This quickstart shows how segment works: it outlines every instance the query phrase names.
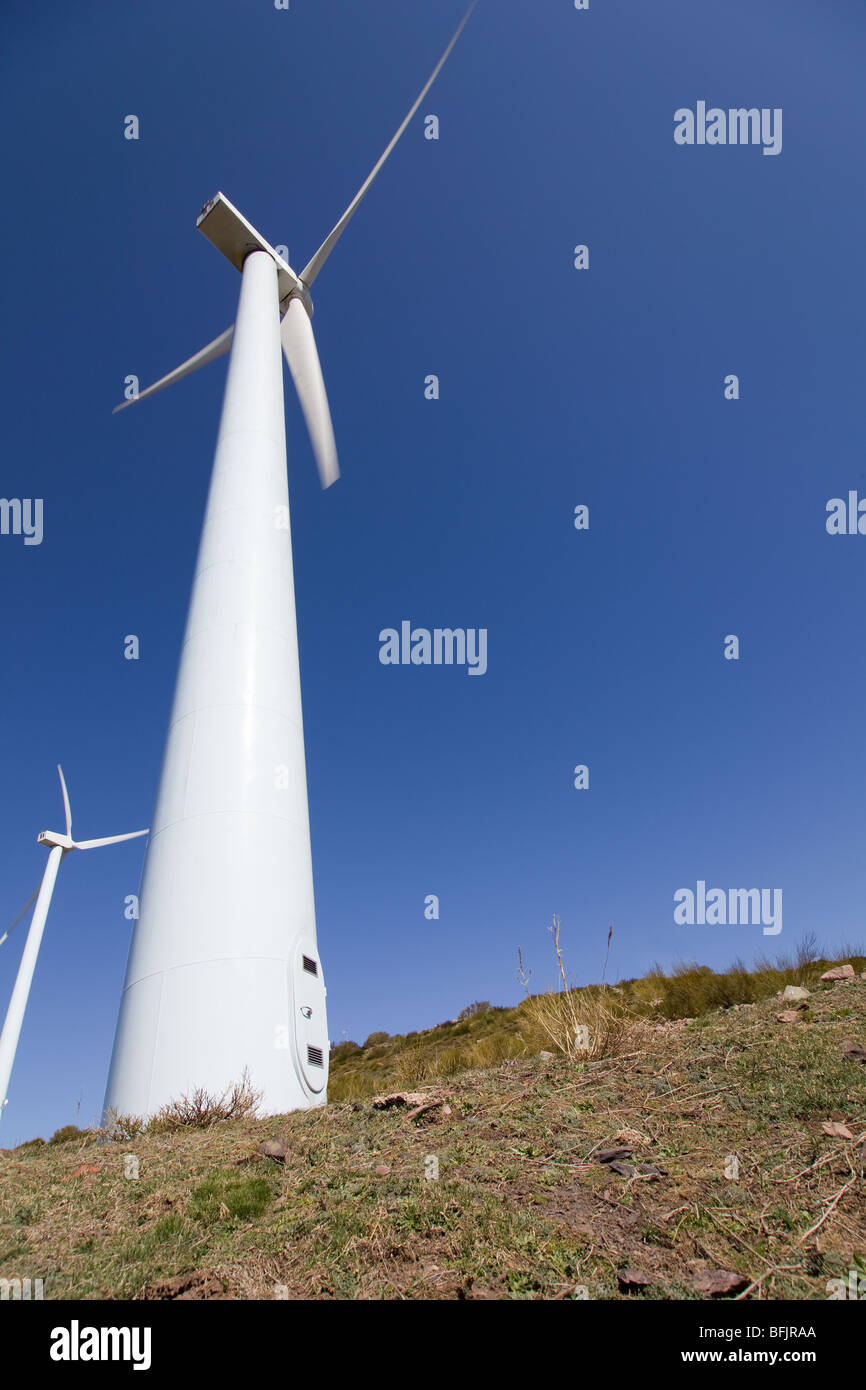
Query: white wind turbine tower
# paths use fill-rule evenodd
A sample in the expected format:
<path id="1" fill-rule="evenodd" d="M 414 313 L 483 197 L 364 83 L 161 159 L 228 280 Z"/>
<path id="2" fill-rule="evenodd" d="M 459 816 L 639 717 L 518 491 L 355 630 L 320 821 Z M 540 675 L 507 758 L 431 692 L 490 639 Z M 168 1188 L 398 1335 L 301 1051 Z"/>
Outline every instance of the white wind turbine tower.
<path id="1" fill-rule="evenodd" d="M 393 139 L 329 235 L 299 276 L 220 192 L 203 208 L 196 225 L 243 275 L 236 324 L 136 399 L 141 400 L 232 349 L 217 444 L 148 853 L 117 1028 L 105 1103 L 109 1111 L 147 1116 L 196 1086 L 219 1094 L 247 1072 L 267 1114 L 322 1105 L 326 1098 L 329 1047 L 322 970 L 317 947 L 289 514 L 281 346 L 301 403 L 324 488 L 340 476 L 332 424 L 311 323 L 310 287 L 445 63 L 474 7 L 475 0 Z"/>
<path id="2" fill-rule="evenodd" d="M 36 903 L 8 1009 L 0 1037 L 0 1116 L 7 1102 L 7 1091 L 35 968 L 59 866 L 65 855 L 75 850 L 84 850 L 114 844 L 149 834 L 147 829 L 120 835 L 76 842 L 71 835 L 71 813 L 69 797 L 62 769 L 58 764 L 65 814 L 65 833 L 46 831 L 39 834 L 38 843 L 51 848 L 36 899 Z M 8 931 L 0 941 L 5 941 Z"/>

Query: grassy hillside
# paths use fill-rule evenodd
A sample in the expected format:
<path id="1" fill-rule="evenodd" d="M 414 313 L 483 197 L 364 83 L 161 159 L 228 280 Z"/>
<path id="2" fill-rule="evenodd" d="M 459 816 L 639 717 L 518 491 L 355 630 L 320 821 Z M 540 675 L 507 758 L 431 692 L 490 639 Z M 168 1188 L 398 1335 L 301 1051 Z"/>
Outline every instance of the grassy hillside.
<path id="1" fill-rule="evenodd" d="M 666 981 L 660 975 L 575 1000 L 612 1024 L 599 1048 L 608 1055 L 537 1055 L 546 1040 L 543 1011 L 530 999 L 514 1010 L 483 1010 L 413 1038 L 382 1039 L 357 1052 L 344 1046 L 335 1059 L 332 1101 L 325 1109 L 264 1119 L 244 1118 L 117 1141 L 71 1131 L 0 1154 L 0 1278 L 43 1278 L 46 1298 L 653 1298 L 704 1299 L 706 1276 L 719 1269 L 742 1280 L 729 1296 L 823 1300 L 829 1280 L 866 1270 L 866 1064 L 851 1044 L 866 1045 L 866 980 L 818 984 L 823 963 L 805 963 L 774 978 L 772 970 L 723 976 L 686 968 Z M 369 1095 L 409 1079 L 433 1102 L 375 1108 Z M 803 1010 L 775 998 L 776 988 L 802 981 L 813 991 Z M 257 1154 L 265 1139 L 283 1140 L 283 1161 Z M 786 1008 L 794 1008 L 796 1022 L 776 1021 Z M 733 988 L 756 997 L 731 1000 Z"/>
<path id="2" fill-rule="evenodd" d="M 354 1042 L 341 1043 L 332 1053 L 328 1097 L 333 1101 L 365 1098 L 388 1086 L 411 1085 L 474 1068 L 484 1068 L 509 1059 L 537 1054 L 540 1050 L 565 1050 L 566 1035 L 585 1018 L 592 1040 L 604 1051 L 616 1050 L 622 1029 L 615 1026 L 619 1018 L 625 1028 L 629 1020 L 662 1022 L 705 1015 L 715 1010 L 772 998 L 788 984 L 813 988 L 834 961 L 817 956 L 813 941 L 805 941 L 793 959 L 761 960 L 750 972 L 741 962 L 722 973 L 691 963 L 684 963 L 668 976 L 657 970 L 641 979 L 623 980 L 613 987 L 591 986 L 555 996 L 530 996 L 515 1008 L 498 1008 L 482 1002 L 468 1006 L 458 1018 L 421 1032 L 391 1036 L 375 1032 L 362 1047 Z M 849 951 L 843 956 L 859 974 L 866 969 L 866 956 Z"/>

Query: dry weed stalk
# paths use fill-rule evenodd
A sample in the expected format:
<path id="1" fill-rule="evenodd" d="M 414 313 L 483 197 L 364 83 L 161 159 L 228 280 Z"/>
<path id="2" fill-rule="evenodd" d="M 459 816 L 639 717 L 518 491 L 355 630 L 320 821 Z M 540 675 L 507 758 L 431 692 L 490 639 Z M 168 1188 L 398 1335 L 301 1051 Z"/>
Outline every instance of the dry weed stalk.
<path id="1" fill-rule="evenodd" d="M 245 1068 L 240 1080 L 226 1088 L 220 1096 L 199 1087 L 164 1105 L 149 1121 L 140 1117 L 109 1112 L 101 1133 L 105 1138 L 118 1142 L 132 1140 L 145 1134 L 151 1135 L 171 1133 L 184 1128 L 207 1128 L 222 1121 L 256 1115 L 263 1093 L 253 1090 L 248 1069 Z"/>
<path id="2" fill-rule="evenodd" d="M 621 1045 L 628 1029 L 620 1007 L 612 1002 L 605 986 L 597 991 L 587 989 L 575 990 L 568 983 L 560 941 L 560 919 L 554 914 L 552 926 L 548 929 L 552 937 L 562 989 L 542 995 L 532 995 L 528 985 L 531 973 L 523 965 L 522 952 L 518 947 L 519 967 L 518 976 L 527 993 L 526 1013 L 530 1022 L 558 1051 L 575 1060 L 594 1060 L 610 1055 Z M 613 929 L 611 925 L 608 935 L 608 953 Z"/>

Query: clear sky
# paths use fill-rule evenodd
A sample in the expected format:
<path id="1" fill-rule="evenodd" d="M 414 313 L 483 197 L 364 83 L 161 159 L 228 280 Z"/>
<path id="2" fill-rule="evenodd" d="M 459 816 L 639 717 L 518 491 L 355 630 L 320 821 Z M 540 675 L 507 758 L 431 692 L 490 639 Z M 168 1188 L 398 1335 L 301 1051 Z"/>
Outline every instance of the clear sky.
<path id="1" fill-rule="evenodd" d="M 574 982 L 600 978 L 608 924 L 615 924 L 609 979 L 694 957 L 719 968 L 814 932 L 829 945 L 864 937 L 864 536 L 828 536 L 826 501 L 864 495 L 863 0 L 594 1 L 582 12 L 568 0 L 482 0 L 444 72 L 315 286 L 315 324 L 341 456 L 343 479 L 322 493 L 296 398 L 287 387 L 287 429 L 318 926 L 333 1040 L 429 1027 L 477 999 L 516 1003 L 518 944 L 540 989 L 556 983 L 546 925 L 556 911 Z M 111 417 L 130 372 L 150 383 L 232 323 L 240 278 L 194 228 L 198 208 L 220 188 L 300 270 L 345 207 L 415 96 L 461 16 L 464 0 L 295 0 L 282 12 L 269 0 L 151 0 L 145 5 L 6 2 L 0 97 L 4 145 L 2 497 L 44 499 L 43 543 L 1 534 L 0 934 L 26 899 L 44 868 L 37 832 L 63 826 L 55 763 L 62 760 L 80 837 L 139 829 L 152 813 L 226 370 L 225 359 L 132 411 Z M 0 1133 L 4 1146 L 99 1115 L 131 929 L 123 899 L 138 890 L 143 841 L 70 857 L 62 866 Z M 378 633 L 406 619 L 415 627 L 486 628 L 489 668 L 381 665 Z M 783 889 L 783 931 L 768 938 L 759 925 L 676 925 L 673 894 L 697 885 Z M 782 148 L 675 144 L 675 111 L 706 106 L 782 109 Z M 0 1008 L 5 1009 L 24 939 L 24 926 L 0 949 Z M 139 636 L 140 660 L 124 660 L 125 635 Z M 440 117 L 439 141 L 424 139 L 427 114 Z M 575 270 L 574 246 L 589 246 L 589 269 Z M 128 114 L 139 116 L 140 139 L 123 139 Z M 589 530 L 573 527 L 577 505 L 589 506 Z M 739 376 L 739 400 L 724 399 L 727 375 Z M 727 635 L 739 636 L 739 660 L 724 659 Z M 576 765 L 589 767 L 589 789 L 574 789 Z M 440 377 L 439 400 L 424 399 L 428 375 Z M 425 897 L 436 894 L 439 920 L 425 919 Z"/>

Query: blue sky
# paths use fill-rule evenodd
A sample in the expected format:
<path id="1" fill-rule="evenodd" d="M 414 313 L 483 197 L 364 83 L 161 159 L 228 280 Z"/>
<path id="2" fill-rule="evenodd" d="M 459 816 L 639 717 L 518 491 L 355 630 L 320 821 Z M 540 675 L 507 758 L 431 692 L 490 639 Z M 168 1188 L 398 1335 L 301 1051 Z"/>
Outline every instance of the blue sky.
<path id="1" fill-rule="evenodd" d="M 451 60 L 315 286 L 316 329 L 343 467 L 341 482 L 322 494 L 298 404 L 287 387 L 289 462 L 319 940 L 328 985 L 331 1038 L 425 1028 L 476 999 L 515 1003 L 518 944 L 540 989 L 556 983 L 546 926 L 556 911 L 573 980 L 599 978 L 609 922 L 615 924 L 609 978 L 692 957 L 715 966 L 791 947 L 809 930 L 830 944 L 863 938 L 864 537 L 826 534 L 826 501 L 866 487 L 862 393 L 864 345 L 862 44 L 866 21 L 860 0 L 733 0 L 725 6 L 597 0 L 580 13 L 566 0 L 482 0 Z M 262 0 L 74 6 L 8 0 L 0 102 L 5 139 L 3 378 L 7 389 L 0 495 L 44 500 L 42 545 L 0 535 L 3 635 L 0 932 L 42 874 L 41 828 L 63 828 L 55 762 L 63 761 L 80 836 L 135 830 L 151 817 L 225 377 L 225 359 L 133 411 L 111 417 L 128 372 L 150 383 L 231 323 L 241 280 L 194 228 L 198 208 L 220 188 L 301 268 L 369 171 L 457 24 L 462 1 L 294 0 L 285 12 Z M 6 1146 L 100 1111 L 130 934 L 123 898 L 137 890 L 143 851 L 136 842 L 65 861 L 55 895 L 0 1135 Z M 702 879 L 713 886 L 782 888 L 784 931 L 674 924 L 673 893 Z M 697 104 L 783 109 L 783 150 L 674 145 L 674 111 Z M 488 670 L 380 665 L 378 633 L 407 619 L 419 627 L 487 628 Z M 0 1005 L 5 1008 L 25 935 L 22 926 L 0 951 Z M 124 661 L 123 638 L 139 635 L 141 660 Z M 440 140 L 424 140 L 425 114 L 439 115 Z M 589 270 L 573 269 L 574 245 L 589 245 Z M 590 530 L 573 529 L 576 505 L 590 506 Z M 727 374 L 740 376 L 740 400 L 723 399 Z M 140 117 L 140 140 L 122 138 L 128 113 Z M 589 766 L 589 790 L 574 790 L 574 765 Z M 440 376 L 440 400 L 424 400 L 427 374 Z M 729 633 L 740 637 L 740 660 L 723 659 Z M 439 920 L 424 919 L 426 895 L 440 897 Z"/>

